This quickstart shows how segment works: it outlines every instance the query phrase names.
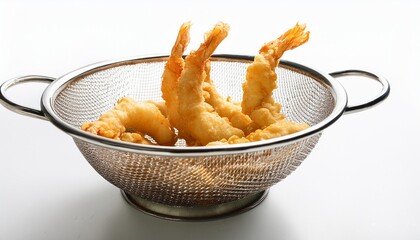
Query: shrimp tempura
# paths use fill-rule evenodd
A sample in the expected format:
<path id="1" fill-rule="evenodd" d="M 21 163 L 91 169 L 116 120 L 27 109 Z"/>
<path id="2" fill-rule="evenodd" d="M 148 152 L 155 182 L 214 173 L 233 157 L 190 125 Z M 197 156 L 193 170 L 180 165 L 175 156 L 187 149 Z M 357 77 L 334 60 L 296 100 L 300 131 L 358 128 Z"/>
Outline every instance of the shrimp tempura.
<path id="1" fill-rule="evenodd" d="M 210 77 L 210 62 L 207 62 L 205 68 L 206 74 L 206 78 L 203 84 L 203 86 L 205 101 L 211 105 L 220 116 L 228 118 L 232 125 L 232 126 L 240 129 L 246 134 L 248 134 L 254 130 L 252 121 L 250 117 L 242 112 L 240 104 L 235 103 L 229 100 L 225 100 L 218 92 L 214 83 Z"/>
<path id="2" fill-rule="evenodd" d="M 281 108 L 280 104 L 275 102 L 272 96 L 273 90 L 277 88 L 277 75 L 275 70 L 279 63 L 280 58 L 285 51 L 293 49 L 307 42 L 309 38 L 309 32 L 305 31 L 305 25 L 297 24 L 294 27 L 283 34 L 278 38 L 264 45 L 259 51 L 259 55 L 255 56 L 254 61 L 247 69 L 246 77 L 246 81 L 243 85 L 243 99 L 241 104 L 243 113 L 249 115 L 253 121 L 259 125 L 262 128 L 266 127 L 275 122 L 284 118 L 284 115 L 280 112 Z"/>
<path id="3" fill-rule="evenodd" d="M 178 82 L 182 72 L 184 68 L 185 63 L 183 58 L 183 54 L 188 45 L 190 40 L 190 36 L 189 31 L 190 31 L 191 23 L 187 22 L 182 24 L 179 30 L 177 38 L 173 47 L 171 51 L 171 54 L 166 62 L 164 71 L 162 77 L 162 86 L 161 84 L 162 97 L 165 101 L 166 108 L 166 112 L 171 125 L 180 130 L 182 127 L 181 120 L 178 109 L 179 105 L 178 96 Z M 181 137 L 186 138 L 186 135 Z"/>
<path id="4" fill-rule="evenodd" d="M 242 137 L 244 135 L 243 131 L 232 126 L 228 119 L 222 117 L 215 112 L 213 107 L 209 104 L 205 102 L 203 95 L 203 89 L 202 85 L 207 75 L 205 67 L 211 55 L 223 39 L 227 36 L 229 28 L 227 24 L 219 22 L 206 36 L 204 41 L 196 51 L 193 51 L 186 57 L 184 69 L 179 80 L 179 90 L 178 94 L 179 102 L 179 114 L 181 117 L 183 125 L 179 130 L 184 135 L 188 135 L 195 139 L 199 145 L 205 145 L 210 142 L 215 141 L 235 135 Z"/>
<path id="5" fill-rule="evenodd" d="M 100 118 L 96 121 L 83 124 L 82 129 L 93 134 L 115 139 L 129 141 L 138 142 L 143 133 L 152 137 L 159 145 L 174 145 L 177 139 L 175 133 L 168 120 L 161 112 L 157 106 L 152 103 L 146 102 L 136 102 L 133 98 L 125 97 L 120 99 L 114 108 L 100 116 Z M 139 135 L 135 135 L 125 134 L 127 129 Z M 143 141 L 141 142 L 145 143 L 148 141 Z"/>

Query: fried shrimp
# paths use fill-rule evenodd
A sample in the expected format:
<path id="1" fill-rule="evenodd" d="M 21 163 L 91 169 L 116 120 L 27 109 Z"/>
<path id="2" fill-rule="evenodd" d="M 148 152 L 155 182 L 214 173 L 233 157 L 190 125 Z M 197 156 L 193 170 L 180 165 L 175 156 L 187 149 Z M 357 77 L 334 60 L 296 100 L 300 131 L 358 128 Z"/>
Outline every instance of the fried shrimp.
<path id="1" fill-rule="evenodd" d="M 125 97 L 118 101 L 117 105 L 111 110 L 103 114 L 97 121 L 86 123 L 82 126 L 82 130 L 98 135 L 119 140 L 122 138 L 128 141 L 131 139 L 135 142 L 139 142 L 141 134 L 146 134 L 153 138 L 159 145 L 173 145 L 176 141 L 176 135 L 167 118 L 162 114 L 157 106 L 151 103 L 145 102 L 137 102 L 131 98 Z M 128 130 L 131 132 L 139 134 L 140 136 L 135 136 L 123 135 Z"/>
<path id="2" fill-rule="evenodd" d="M 240 104 L 237 104 L 230 101 L 230 98 L 224 99 L 218 92 L 213 82 L 210 77 L 210 61 L 208 61 L 205 67 L 206 77 L 203 86 L 205 101 L 211 105 L 220 116 L 228 118 L 232 125 L 232 126 L 241 129 L 246 135 L 253 131 L 251 118 L 247 115 L 243 113 Z"/>
<path id="3" fill-rule="evenodd" d="M 206 145 L 207 143 L 236 135 L 240 137 L 244 136 L 243 130 L 233 127 L 227 118 L 221 118 L 210 104 L 206 103 L 203 94 L 203 83 L 207 76 L 205 68 L 209 58 L 216 48 L 227 35 L 229 28 L 227 24 L 219 22 L 206 36 L 204 41 L 196 51 L 192 51 L 185 59 L 185 65 L 179 80 L 178 99 L 179 97 L 179 114 L 181 117 L 183 125 L 179 130 L 180 132 L 185 131 L 184 135 L 189 135 L 201 145 Z"/>
<path id="4" fill-rule="evenodd" d="M 153 143 L 142 135 L 143 134 L 137 133 L 125 132 L 120 135 L 120 140 L 127 142 L 143 144 L 152 145 Z"/>
<path id="5" fill-rule="evenodd" d="M 260 128 L 264 128 L 275 122 L 284 118 L 284 116 L 281 112 L 281 105 L 274 100 L 272 96 L 273 90 L 277 88 L 277 75 L 275 70 L 279 63 L 280 58 L 285 51 L 293 49 L 307 42 L 309 38 L 309 32 L 305 31 L 305 25 L 297 24 L 295 26 L 283 34 L 278 38 L 264 45 L 259 51 L 259 55 L 255 56 L 254 61 L 247 69 L 246 76 L 246 82 L 244 82 L 243 86 L 242 112 L 250 116 L 250 117 Z"/>
<path id="6" fill-rule="evenodd" d="M 265 140 L 273 138 L 285 136 L 294 133 L 301 131 L 309 127 L 309 125 L 305 123 L 299 123 L 290 121 L 286 119 L 282 119 L 277 121 L 263 129 L 259 129 L 249 134 L 248 136 L 244 137 L 233 136 L 228 139 L 223 139 L 219 141 L 211 142 L 207 145 L 218 145 L 231 144 L 244 143 L 258 141 Z"/>
<path id="7" fill-rule="evenodd" d="M 158 101 L 148 100 L 144 102 L 149 103 L 150 103 L 156 106 L 165 117 L 167 117 L 167 107 L 165 102 L 161 101 Z"/>
<path id="8" fill-rule="evenodd" d="M 277 76 L 276 72 L 280 59 L 285 52 L 301 45 L 309 40 L 309 32 L 305 31 L 305 25 L 297 24 L 276 39 L 263 45 L 246 71 L 246 81 L 242 84 L 243 94 L 242 102 L 234 102 L 229 97 L 225 98 L 217 90 L 216 86 L 211 77 L 211 66 L 210 57 L 219 45 L 228 36 L 229 26 L 221 22 L 217 23 L 212 30 L 205 34 L 204 41 L 197 50 L 193 51 L 184 59 L 183 55 L 190 41 L 190 22 L 185 22 L 181 26 L 164 68 L 161 81 L 161 89 L 163 101 L 148 100 L 143 102 L 138 102 L 128 97 L 121 98 L 112 110 L 105 113 L 96 121 L 83 124 L 82 130 L 98 135 L 127 142 L 145 144 L 174 145 L 178 139 L 184 139 L 188 146 L 198 146 L 245 143 L 263 140 L 283 136 L 297 132 L 309 127 L 309 124 L 293 122 L 286 118 L 281 111 L 281 105 L 274 100 L 273 92 L 277 87 Z"/>
<path id="9" fill-rule="evenodd" d="M 183 57 L 183 54 L 188 45 L 190 40 L 190 36 L 189 31 L 190 31 L 191 23 L 187 22 L 182 24 L 180 28 L 174 45 L 171 51 L 171 54 L 168 59 L 163 72 L 161 89 L 162 93 L 162 97 L 165 101 L 167 115 L 170 122 L 173 126 L 179 129 L 181 126 L 180 122 L 180 118 L 178 110 L 179 103 L 178 98 L 178 82 L 185 64 Z"/>

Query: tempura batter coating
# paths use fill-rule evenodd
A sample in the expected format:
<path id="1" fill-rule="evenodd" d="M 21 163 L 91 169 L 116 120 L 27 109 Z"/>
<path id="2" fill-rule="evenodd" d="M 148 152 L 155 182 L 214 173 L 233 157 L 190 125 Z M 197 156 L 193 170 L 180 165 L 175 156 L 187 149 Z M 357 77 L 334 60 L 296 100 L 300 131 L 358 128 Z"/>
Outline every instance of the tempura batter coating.
<path id="1" fill-rule="evenodd" d="M 259 51 L 259 55 L 255 56 L 254 61 L 247 69 L 246 77 L 246 81 L 243 86 L 242 112 L 250 116 L 250 117 L 260 128 L 264 128 L 277 121 L 284 118 L 284 116 L 281 112 L 281 105 L 275 102 L 272 96 L 273 90 L 277 88 L 277 75 L 275 71 L 281 57 L 285 51 L 293 49 L 307 42 L 309 38 L 309 32 L 305 32 L 305 25 L 296 24 L 294 27 L 283 34 L 278 38 L 264 45 Z"/>
<path id="2" fill-rule="evenodd" d="M 286 119 L 282 119 L 277 121 L 263 129 L 259 129 L 254 132 L 250 133 L 248 136 L 244 137 L 233 136 L 228 139 L 223 139 L 219 141 L 212 142 L 208 144 L 209 146 L 214 145 L 220 145 L 231 144 L 244 143 L 258 141 L 265 140 L 273 138 L 285 136 L 294 133 L 301 131 L 309 127 L 309 125 L 305 123 L 299 123 L 290 121 Z"/>
<path id="3" fill-rule="evenodd" d="M 125 132 L 120 135 L 120 140 L 127 142 L 136 143 L 142 144 L 153 145 L 153 143 L 142 135 L 143 134 L 137 133 Z"/>
<path id="4" fill-rule="evenodd" d="M 168 120 L 154 104 L 146 102 L 136 102 L 133 98 L 125 97 L 121 98 L 113 109 L 103 114 L 97 121 L 86 123 L 82 126 L 82 130 L 95 134 L 109 138 L 117 139 L 121 139 L 121 135 L 126 132 L 127 129 L 134 132 L 144 133 L 152 137 L 159 145 L 173 145 L 176 141 L 176 135 Z"/>
<path id="5" fill-rule="evenodd" d="M 235 103 L 231 102 L 229 98 L 225 100 L 218 92 L 213 82 L 210 77 L 210 61 L 208 61 L 205 66 L 206 78 L 203 84 L 203 86 L 205 101 L 211 105 L 220 116 L 228 118 L 232 125 L 232 126 L 240 129 L 246 134 L 248 134 L 254 130 L 251 118 L 247 115 L 243 113 L 240 104 Z"/>
<path id="6" fill-rule="evenodd" d="M 121 98 L 113 109 L 103 114 L 97 121 L 83 124 L 82 129 L 91 133 L 128 142 L 146 144 L 155 144 L 150 137 L 160 145 L 174 145 L 178 138 L 184 138 L 188 146 L 198 146 L 243 143 L 263 140 L 288 135 L 302 130 L 310 126 L 304 123 L 298 123 L 287 120 L 281 111 L 281 105 L 274 100 L 272 94 L 277 87 L 277 76 L 276 71 L 280 58 L 285 51 L 296 48 L 307 41 L 309 37 L 309 32 L 305 32 L 305 26 L 298 24 L 283 34 L 278 38 L 264 45 L 247 69 L 246 80 L 243 84 L 243 98 L 241 103 L 231 101 L 229 97 L 225 99 L 218 92 L 215 85 L 210 76 L 210 57 L 218 46 L 227 36 L 229 29 L 227 24 L 219 22 L 210 32 L 206 33 L 204 41 L 196 51 L 192 51 L 184 60 L 183 54 L 190 40 L 189 31 L 192 23 L 186 22 L 180 27 L 177 38 L 168 59 L 163 72 L 161 89 L 164 102 L 154 101 L 137 102 L 129 97 Z M 174 132 L 178 129 L 178 136 Z"/>
<path id="7" fill-rule="evenodd" d="M 156 106 L 165 117 L 167 117 L 167 107 L 165 102 L 161 101 L 158 101 L 148 100 L 144 102 L 149 103 L 150 103 Z"/>
<path id="8" fill-rule="evenodd" d="M 183 58 L 183 54 L 188 45 L 190 40 L 190 36 L 189 31 L 190 31 L 191 23 L 187 22 L 182 24 L 179 30 L 177 37 L 167 61 L 165 65 L 164 71 L 162 77 L 162 86 L 161 84 L 162 97 L 165 101 L 167 109 L 167 114 L 171 125 L 179 129 L 181 125 L 180 122 L 181 120 L 179 114 L 178 85 L 179 79 L 184 68 L 185 63 Z"/>
<path id="9" fill-rule="evenodd" d="M 223 118 L 217 114 L 212 106 L 204 101 L 202 85 L 207 75 L 205 69 L 206 63 L 221 41 L 227 36 L 229 28 L 227 24 L 219 22 L 206 36 L 204 41 L 196 51 L 192 51 L 185 59 L 185 66 L 183 71 L 179 80 L 179 90 L 178 94 L 179 100 L 179 111 L 183 124 L 179 132 L 186 131 L 182 134 L 191 136 L 194 139 L 201 145 L 205 145 L 210 142 L 230 137 L 233 135 L 244 136 L 243 130 L 233 127 L 227 118 Z"/>

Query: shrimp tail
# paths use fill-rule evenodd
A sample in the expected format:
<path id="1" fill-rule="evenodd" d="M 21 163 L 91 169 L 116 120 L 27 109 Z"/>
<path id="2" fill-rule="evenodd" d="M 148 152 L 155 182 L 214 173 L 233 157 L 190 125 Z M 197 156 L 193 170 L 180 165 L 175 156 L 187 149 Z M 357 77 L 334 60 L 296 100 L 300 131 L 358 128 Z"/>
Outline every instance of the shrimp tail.
<path id="1" fill-rule="evenodd" d="M 206 62 L 214 52 L 218 46 L 227 36 L 230 28 L 228 24 L 222 22 L 218 22 L 211 31 L 210 31 L 205 34 L 205 37 L 204 41 L 196 51 L 192 51 L 189 56 L 187 58 L 189 57 L 195 61 L 196 63 L 200 63 L 202 64 Z"/>
<path id="2" fill-rule="evenodd" d="M 297 23 L 295 26 L 284 33 L 276 39 L 268 43 L 261 47 L 259 51 L 260 54 L 270 54 L 278 65 L 278 61 L 284 53 L 289 50 L 293 50 L 295 48 L 300 46 L 305 43 L 309 40 L 310 32 L 305 30 L 307 25 Z"/>

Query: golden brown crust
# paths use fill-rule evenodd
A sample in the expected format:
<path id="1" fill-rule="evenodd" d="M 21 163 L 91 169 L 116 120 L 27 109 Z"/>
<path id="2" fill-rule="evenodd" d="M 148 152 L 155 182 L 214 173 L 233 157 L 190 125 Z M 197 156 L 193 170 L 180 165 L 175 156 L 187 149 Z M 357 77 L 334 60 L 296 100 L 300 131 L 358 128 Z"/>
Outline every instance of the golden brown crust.
<path id="1" fill-rule="evenodd" d="M 310 126 L 304 123 L 298 123 L 287 120 L 281 110 L 281 105 L 273 100 L 272 91 L 277 88 L 277 80 L 276 69 L 280 59 L 284 52 L 295 48 L 309 40 L 309 32 L 305 31 L 305 25 L 297 24 L 276 39 L 264 45 L 247 69 L 246 80 L 243 84 L 243 97 L 242 102 L 232 102 L 229 97 L 225 99 L 219 94 L 210 76 L 210 57 L 229 32 L 229 26 L 222 22 L 217 23 L 212 30 L 206 33 L 204 41 L 196 51 L 192 51 L 184 60 L 182 56 L 190 40 L 189 31 L 192 23 L 186 22 L 180 27 L 178 35 L 164 69 L 161 89 L 164 102 L 147 101 L 143 102 L 138 102 L 128 97 L 121 98 L 113 109 L 103 114 L 97 121 L 85 123 L 81 128 L 85 131 L 106 137 L 134 143 L 147 144 L 155 144 L 144 136 L 148 136 L 161 145 L 174 145 L 178 137 L 185 139 L 188 146 L 198 146 L 243 143 L 279 137 L 300 131 Z M 178 136 L 174 133 L 176 128 Z"/>

